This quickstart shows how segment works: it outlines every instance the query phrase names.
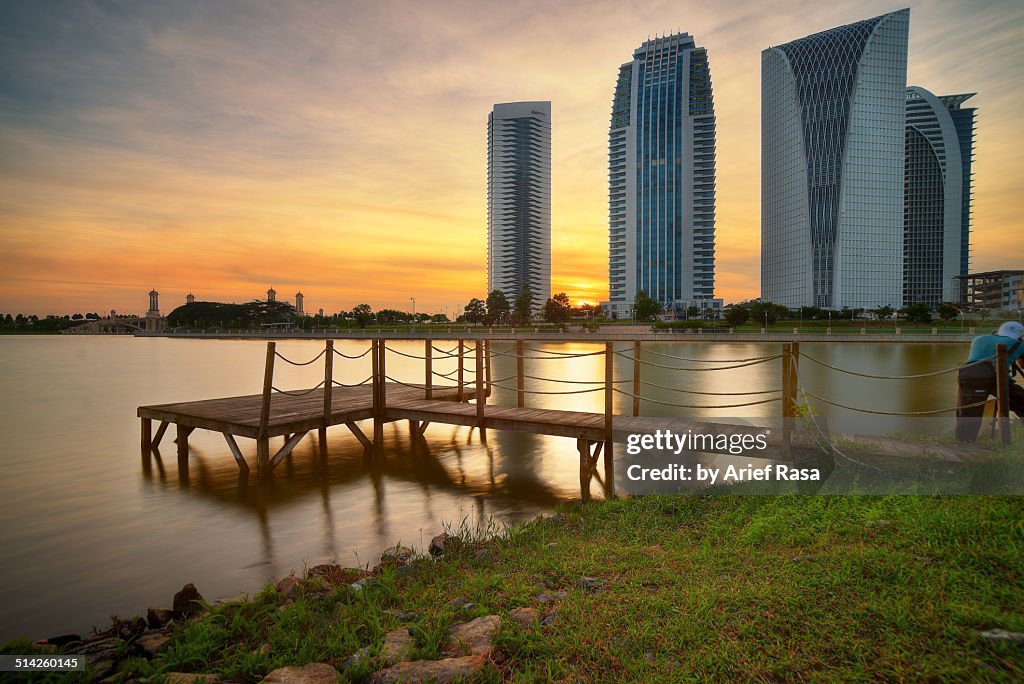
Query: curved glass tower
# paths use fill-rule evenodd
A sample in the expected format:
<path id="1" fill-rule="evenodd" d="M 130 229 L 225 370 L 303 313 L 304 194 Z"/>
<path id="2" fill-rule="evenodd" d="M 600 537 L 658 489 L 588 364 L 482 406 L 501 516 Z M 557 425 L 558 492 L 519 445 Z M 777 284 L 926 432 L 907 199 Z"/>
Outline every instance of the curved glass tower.
<path id="1" fill-rule="evenodd" d="M 910 10 L 905 9 L 816 34 L 762 51 L 762 298 L 791 307 L 811 305 L 827 308 L 897 306 L 902 304 L 903 274 L 904 99 Z"/>
<path id="2" fill-rule="evenodd" d="M 539 309 L 550 296 L 551 250 L 551 101 L 497 103 L 488 117 L 488 291 L 501 290 L 512 302 L 528 284 L 533 295 L 535 308 Z"/>
<path id="3" fill-rule="evenodd" d="M 714 299 L 715 232 L 715 120 L 711 80 L 707 51 L 697 46 L 690 35 L 683 32 L 646 41 L 633 52 L 633 60 L 620 66 L 613 97 L 609 139 L 609 314 L 628 319 L 638 290 L 661 302 L 669 316 L 681 315 L 690 305 L 710 310 L 721 308 L 721 300 Z"/>
<path id="4" fill-rule="evenodd" d="M 973 153 L 974 108 L 961 106 L 975 93 L 943 96 L 936 96 L 927 90 L 914 86 L 906 90 L 906 125 L 904 255 L 904 305 L 924 303 L 934 306 L 942 302 L 958 302 L 960 295 L 957 277 L 968 274 L 971 200 L 971 168 Z"/>

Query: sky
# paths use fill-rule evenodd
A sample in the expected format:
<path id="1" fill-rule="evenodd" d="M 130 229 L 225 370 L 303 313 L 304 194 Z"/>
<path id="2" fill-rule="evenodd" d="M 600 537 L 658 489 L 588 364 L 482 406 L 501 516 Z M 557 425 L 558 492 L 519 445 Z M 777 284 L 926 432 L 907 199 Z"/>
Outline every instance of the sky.
<path id="1" fill-rule="evenodd" d="M 760 50 L 809 34 L 907 6 L 911 8 L 908 81 L 939 94 L 978 92 L 971 104 L 978 107 L 972 271 L 1024 267 L 1022 187 L 1024 96 L 1024 4 L 1018 0 L 824 3 L 789 0 L 631 2 L 575 1 L 243 2 L 29 2 L 0 0 L 0 313 L 144 312 L 150 288 L 159 290 L 164 313 L 183 303 L 190 290 L 201 302 L 261 299 L 272 285 L 285 300 L 301 289 L 308 311 L 336 312 L 366 301 L 374 307 L 431 312 L 453 312 L 486 292 L 486 121 L 494 102 L 552 100 L 552 290 L 592 303 L 607 298 L 607 137 L 612 92 L 618 68 L 647 37 L 685 30 L 709 51 L 718 126 L 716 291 L 728 302 L 759 296 Z"/>

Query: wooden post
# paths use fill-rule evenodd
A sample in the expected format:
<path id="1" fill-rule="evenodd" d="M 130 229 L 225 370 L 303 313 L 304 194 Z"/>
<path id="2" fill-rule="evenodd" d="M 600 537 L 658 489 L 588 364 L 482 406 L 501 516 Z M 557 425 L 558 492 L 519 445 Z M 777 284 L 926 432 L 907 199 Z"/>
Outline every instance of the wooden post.
<path id="1" fill-rule="evenodd" d="M 386 396 L 387 376 L 386 367 L 386 339 L 381 338 L 378 342 L 378 348 L 380 357 L 379 362 L 380 384 L 379 383 L 381 418 L 386 418 L 387 407 Z"/>
<path id="2" fill-rule="evenodd" d="M 148 459 L 152 451 L 152 420 L 148 418 L 142 418 L 141 433 L 141 456 L 148 461 Z"/>
<path id="3" fill-rule="evenodd" d="M 433 375 L 432 366 L 432 340 L 426 338 L 425 343 L 425 399 L 429 401 L 432 397 L 432 379 Z"/>
<path id="4" fill-rule="evenodd" d="M 524 345 L 523 340 L 517 338 L 516 347 L 517 397 L 517 407 L 521 408 L 525 408 L 525 402 L 524 349 Z"/>
<path id="5" fill-rule="evenodd" d="M 487 396 L 490 396 L 492 391 L 492 380 L 491 357 L 491 350 L 490 341 L 489 339 L 484 342 L 484 360 L 486 372 L 485 379 L 486 377 L 486 390 Z"/>
<path id="6" fill-rule="evenodd" d="M 330 427 L 333 410 L 333 361 L 334 353 L 333 340 L 326 340 L 325 362 L 324 393 L 324 428 Z"/>
<path id="7" fill-rule="evenodd" d="M 178 424 L 176 426 L 177 455 L 180 469 L 183 462 L 187 464 L 189 451 L 188 442 L 188 437 L 191 431 L 188 427 Z"/>
<path id="8" fill-rule="evenodd" d="M 633 354 L 634 358 L 633 369 L 633 385 L 632 416 L 639 416 L 641 385 L 641 364 L 640 360 L 641 352 L 641 343 L 638 339 L 634 344 Z"/>
<path id="9" fill-rule="evenodd" d="M 997 414 L 1001 443 L 1007 445 L 1011 443 L 1009 412 L 1009 375 L 1008 350 L 1006 345 L 1000 344 L 996 346 L 996 366 Z"/>
<path id="10" fill-rule="evenodd" d="M 270 341 L 267 345 L 266 359 L 259 428 L 257 440 L 257 469 L 262 475 L 269 463 L 269 439 L 267 435 L 270 415 L 274 369 L 276 353 L 276 342 Z M 179 428 L 179 459 L 181 454 L 180 433 L 180 425 Z"/>
<path id="11" fill-rule="evenodd" d="M 374 429 L 373 432 L 373 443 L 374 450 L 381 447 L 383 436 L 383 427 L 381 405 L 381 397 L 379 387 L 381 383 L 379 343 L 377 339 L 371 340 L 372 386 L 372 398 Z"/>
<path id="12" fill-rule="evenodd" d="M 475 362 L 476 366 L 475 381 L 475 392 L 476 406 L 477 426 L 483 435 L 485 413 L 486 397 L 484 390 L 483 350 L 483 340 L 477 339 L 475 347 Z"/>
<path id="13" fill-rule="evenodd" d="M 613 342 L 607 341 L 605 352 L 605 401 L 604 434 L 605 441 L 604 450 L 604 457 L 605 485 L 608 498 L 614 498 L 615 494 L 614 483 L 613 429 L 613 388 L 614 355 Z"/>
<path id="14" fill-rule="evenodd" d="M 580 477 L 581 497 L 583 501 L 590 501 L 591 464 L 589 450 L 589 443 L 586 439 L 578 438 L 577 444 L 580 460 Z"/>
<path id="15" fill-rule="evenodd" d="M 461 403 L 464 399 L 463 389 L 464 375 L 464 343 L 462 339 L 458 339 L 458 358 L 457 381 L 458 385 L 457 394 L 457 400 Z"/>

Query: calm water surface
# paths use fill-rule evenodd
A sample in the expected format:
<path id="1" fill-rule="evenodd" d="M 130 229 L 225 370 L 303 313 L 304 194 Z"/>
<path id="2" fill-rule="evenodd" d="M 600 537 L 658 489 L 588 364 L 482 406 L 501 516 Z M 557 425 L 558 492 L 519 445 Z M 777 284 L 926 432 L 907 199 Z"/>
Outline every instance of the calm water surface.
<path id="1" fill-rule="evenodd" d="M 386 457 L 375 463 L 365 463 L 360 445 L 343 427 L 329 430 L 327 463 L 319 460 L 315 433 L 304 440 L 271 479 L 242 481 L 221 435 L 200 430 L 192 434 L 189 477 L 179 477 L 170 430 L 153 468 L 144 469 L 139 454 L 138 405 L 259 393 L 266 345 L 261 341 L 144 339 L 121 337 L 0 337 L 0 431 L 6 437 L 0 472 L 0 584 L 5 594 L 0 612 L 0 641 L 25 635 L 34 638 L 106 626 L 109 614 L 134 615 L 155 604 L 169 605 L 174 592 L 191 580 L 208 599 L 257 590 L 268 581 L 319 563 L 372 564 L 384 548 L 399 541 L 419 547 L 442 529 L 444 521 L 514 521 L 532 517 L 561 501 L 579 497 L 578 457 L 574 440 L 490 431 L 485 446 L 470 429 L 432 424 L 425 434 L 429 452 L 412 446 L 405 421 L 386 425 Z M 839 375 L 805 361 L 800 375 L 809 391 L 856 406 L 902 411 L 945 408 L 955 403 L 952 374 L 911 383 L 875 381 Z M 802 350 L 835 365 L 868 372 L 910 374 L 956 366 L 966 354 L 966 344 L 807 344 Z M 681 374 L 649 369 L 643 379 L 673 387 L 722 392 L 779 387 L 779 361 L 743 369 Z M 648 347 L 660 352 L 698 359 L 746 358 L 779 352 L 779 344 L 717 343 L 664 343 Z M 905 419 L 870 417 L 819 405 L 833 430 L 879 434 L 916 427 Z M 526 374 L 577 380 L 603 378 L 603 356 L 527 363 Z M 739 409 L 680 409 L 647 403 L 643 414 L 757 418 L 778 414 L 778 403 Z M 603 396 L 599 393 L 528 397 L 528 405 L 602 412 Z M 292 388 L 310 387 L 322 379 L 322 367 L 293 368 L 279 365 L 275 385 Z M 387 374 L 409 382 L 422 382 L 421 362 L 391 354 Z M 357 382 L 369 376 L 369 356 L 357 361 L 336 360 L 334 373 L 343 382 Z M 322 341 L 282 341 L 277 348 L 291 358 L 304 361 L 320 352 Z M 658 391 L 652 398 L 704 406 L 719 398 Z M 515 374 L 514 358 L 495 356 L 493 378 Z M 352 355 L 366 349 L 366 341 L 337 341 L 338 350 Z M 597 351 L 599 344 L 544 345 L 558 351 Z M 407 353 L 422 354 L 422 342 L 388 343 Z M 515 394 L 498 389 L 492 401 L 514 404 Z M 556 390 L 566 387 L 528 380 L 527 389 Z M 255 461 L 253 441 L 238 440 L 251 464 Z M 620 361 L 617 376 L 631 378 L 630 362 Z M 652 356 L 647 359 L 667 365 L 694 365 Z M 617 395 L 616 402 L 628 412 L 630 398 Z M 494 343 L 495 351 L 511 351 L 512 344 Z M 436 360 L 435 370 L 451 370 Z"/>

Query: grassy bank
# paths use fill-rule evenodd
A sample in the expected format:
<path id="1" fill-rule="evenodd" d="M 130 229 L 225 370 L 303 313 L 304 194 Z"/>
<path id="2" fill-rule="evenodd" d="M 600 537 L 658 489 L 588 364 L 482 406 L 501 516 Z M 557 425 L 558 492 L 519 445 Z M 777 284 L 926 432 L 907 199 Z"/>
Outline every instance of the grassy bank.
<path id="1" fill-rule="evenodd" d="M 1021 497 L 727 497 L 652 497 L 567 507 L 551 517 L 513 528 L 502 537 L 482 542 L 465 533 L 466 543 L 437 560 L 421 559 L 406 567 L 381 569 L 371 585 L 357 592 L 349 585 L 364 573 L 336 570 L 302 583 L 290 602 L 271 586 L 250 601 L 211 607 L 208 614 L 177 626 L 168 648 L 151 660 L 136 658 L 122 667 L 120 680 L 177 672 L 211 672 L 228 681 L 253 682 L 280 666 L 325 661 L 343 671 L 342 680 L 364 680 L 376 669 L 372 657 L 344 670 L 345 661 L 363 646 L 378 650 L 387 632 L 409 625 L 415 640 L 413 658 L 438 658 L 449 626 L 482 615 L 503 615 L 520 606 L 535 607 L 548 623 L 528 631 L 504 619 L 494 642 L 497 649 L 478 679 L 523 681 L 844 680 L 1020 680 L 1024 675 L 1024 649 L 983 639 L 978 632 L 992 627 L 1024 632 L 1024 502 Z M 7 644 L 6 653 L 28 645 Z M 451 605 L 461 598 L 469 607 Z"/>

